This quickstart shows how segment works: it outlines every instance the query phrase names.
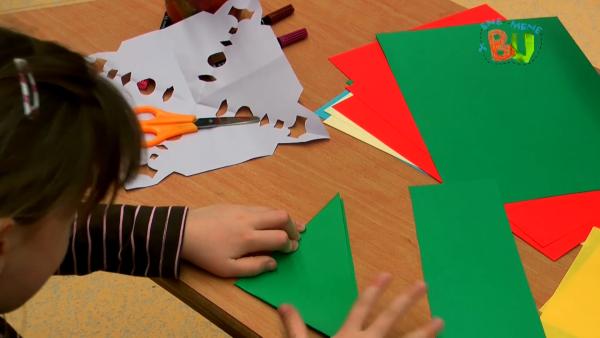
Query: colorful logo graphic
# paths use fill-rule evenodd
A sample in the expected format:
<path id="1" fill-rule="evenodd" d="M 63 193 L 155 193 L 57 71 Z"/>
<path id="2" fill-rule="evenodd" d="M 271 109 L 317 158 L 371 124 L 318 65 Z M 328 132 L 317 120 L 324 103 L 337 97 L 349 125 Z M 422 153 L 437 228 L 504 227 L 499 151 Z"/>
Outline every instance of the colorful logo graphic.
<path id="1" fill-rule="evenodd" d="M 503 64 L 510 63 L 525 65 L 529 64 L 535 60 L 536 56 L 540 53 L 542 42 L 543 28 L 539 26 L 524 22 L 514 21 L 501 21 L 489 21 L 481 25 L 480 45 L 479 50 L 488 62 L 499 63 Z"/>

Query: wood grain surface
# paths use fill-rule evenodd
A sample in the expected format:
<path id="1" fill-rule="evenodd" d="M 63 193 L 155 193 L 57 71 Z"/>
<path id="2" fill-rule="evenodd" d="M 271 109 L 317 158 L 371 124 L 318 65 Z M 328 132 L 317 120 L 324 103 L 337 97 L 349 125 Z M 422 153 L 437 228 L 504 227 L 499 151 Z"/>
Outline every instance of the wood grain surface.
<path id="1" fill-rule="evenodd" d="M 395 278 L 384 298 L 386 302 L 414 281 L 422 278 L 418 246 L 408 190 L 410 186 L 436 183 L 431 179 L 403 163 L 336 130 L 330 129 L 331 140 L 314 142 L 308 144 L 279 146 L 274 156 L 253 160 L 239 165 L 189 177 L 173 175 L 155 187 L 120 194 L 119 202 L 159 205 L 185 205 L 197 207 L 215 203 L 236 203 L 261 205 L 286 209 L 297 221 L 307 221 L 332 197 L 339 191 L 344 199 L 358 286 L 362 288 L 381 271 L 391 272 Z M 292 0 L 296 13 L 273 28 L 279 35 L 305 26 L 309 32 L 309 39 L 284 49 L 304 88 L 301 102 L 310 108 L 315 109 L 343 90 L 346 78 L 327 61 L 327 57 L 373 41 L 375 32 L 403 30 L 460 11 L 461 7 L 447 0 L 418 1 L 398 0 L 350 0 L 344 1 Z M 0 16 L 0 23 L 39 37 L 58 41 L 83 53 L 117 49 L 120 41 L 157 28 L 164 14 L 161 0 L 97 0 L 85 4 Z M 189 265 L 183 265 L 180 281 L 157 280 L 157 282 L 233 335 L 274 337 L 283 334 L 275 309 L 234 287 L 233 280 L 219 279 Z M 536 303 L 540 306 L 549 298 L 576 255 L 576 250 L 557 262 L 552 262 L 521 241 L 516 241 Z M 429 316 L 427 302 L 422 300 L 395 328 L 391 336 L 395 337 L 425 322 Z M 265 13 L 287 4 L 290 0 L 263 0 Z"/>

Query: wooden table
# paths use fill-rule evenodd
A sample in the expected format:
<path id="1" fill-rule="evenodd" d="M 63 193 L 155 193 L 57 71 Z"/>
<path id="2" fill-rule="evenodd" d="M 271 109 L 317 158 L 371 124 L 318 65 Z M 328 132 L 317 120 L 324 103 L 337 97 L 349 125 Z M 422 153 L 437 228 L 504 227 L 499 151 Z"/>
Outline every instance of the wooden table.
<path id="1" fill-rule="evenodd" d="M 379 271 L 389 271 L 396 277 L 385 297 L 386 301 L 414 281 L 422 278 L 418 247 L 408 190 L 409 186 L 435 183 L 432 179 L 416 171 L 405 164 L 336 130 L 330 129 L 331 140 L 299 145 L 279 146 L 274 156 L 190 177 L 174 175 L 157 186 L 120 195 L 120 202 L 160 205 L 176 204 L 198 206 L 219 203 L 259 204 L 288 210 L 295 219 L 307 222 L 335 193 L 340 192 L 344 198 L 358 286 L 362 289 Z M 308 40 L 286 48 L 285 52 L 305 88 L 300 101 L 313 110 L 343 90 L 346 78 L 327 61 L 327 57 L 373 41 L 376 32 L 405 30 L 459 11 L 461 7 L 447 0 L 415 1 L 381 0 L 377 1 L 357 0 L 336 1 L 295 0 L 296 14 L 273 27 L 277 33 L 285 33 L 306 26 L 310 33 Z M 117 49 L 120 41 L 157 28 L 163 16 L 162 0 L 97 0 L 90 3 L 1 16 L 0 24 L 18 29 L 41 38 L 56 40 L 84 53 Z M 275 309 L 234 287 L 233 280 L 220 279 L 185 264 L 179 281 L 157 280 L 155 281 L 234 336 L 255 336 L 276 337 L 283 333 Z M 549 298 L 576 255 L 578 249 L 556 262 L 552 262 L 518 239 L 517 244 L 534 297 L 539 307 Z M 395 328 L 394 337 L 425 322 L 429 316 L 428 304 L 424 300 Z M 265 13 L 287 4 L 290 0 L 263 0 Z"/>

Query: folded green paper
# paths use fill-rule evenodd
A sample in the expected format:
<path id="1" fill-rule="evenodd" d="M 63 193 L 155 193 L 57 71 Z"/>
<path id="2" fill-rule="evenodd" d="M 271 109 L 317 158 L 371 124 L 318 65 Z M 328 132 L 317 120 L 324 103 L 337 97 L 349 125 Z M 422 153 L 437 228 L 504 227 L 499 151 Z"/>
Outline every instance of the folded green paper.
<path id="1" fill-rule="evenodd" d="M 278 270 L 255 277 L 240 279 L 235 285 L 275 307 L 285 303 L 294 305 L 299 311 L 307 324 L 313 328 L 330 336 L 334 335 L 343 323 L 358 294 L 346 223 L 343 201 L 338 193 L 307 225 L 306 230 L 302 235 L 299 249 L 291 254 L 274 254 L 278 264 Z"/>

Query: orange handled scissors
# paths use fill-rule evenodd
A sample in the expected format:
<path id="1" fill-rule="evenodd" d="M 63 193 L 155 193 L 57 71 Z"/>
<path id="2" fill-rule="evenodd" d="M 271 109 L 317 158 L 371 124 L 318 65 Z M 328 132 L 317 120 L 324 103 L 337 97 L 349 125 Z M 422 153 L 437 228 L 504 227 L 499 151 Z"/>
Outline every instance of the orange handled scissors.
<path id="1" fill-rule="evenodd" d="M 160 144 L 166 140 L 186 134 L 196 132 L 200 129 L 212 128 L 220 126 L 256 123 L 260 121 L 260 117 L 228 117 L 198 118 L 193 115 L 179 114 L 167 112 L 152 106 L 139 106 L 134 108 L 135 115 L 147 114 L 151 114 L 152 118 L 145 120 L 140 120 L 141 129 L 146 134 L 151 134 L 155 137 L 146 140 L 145 146 L 148 148 Z"/>

